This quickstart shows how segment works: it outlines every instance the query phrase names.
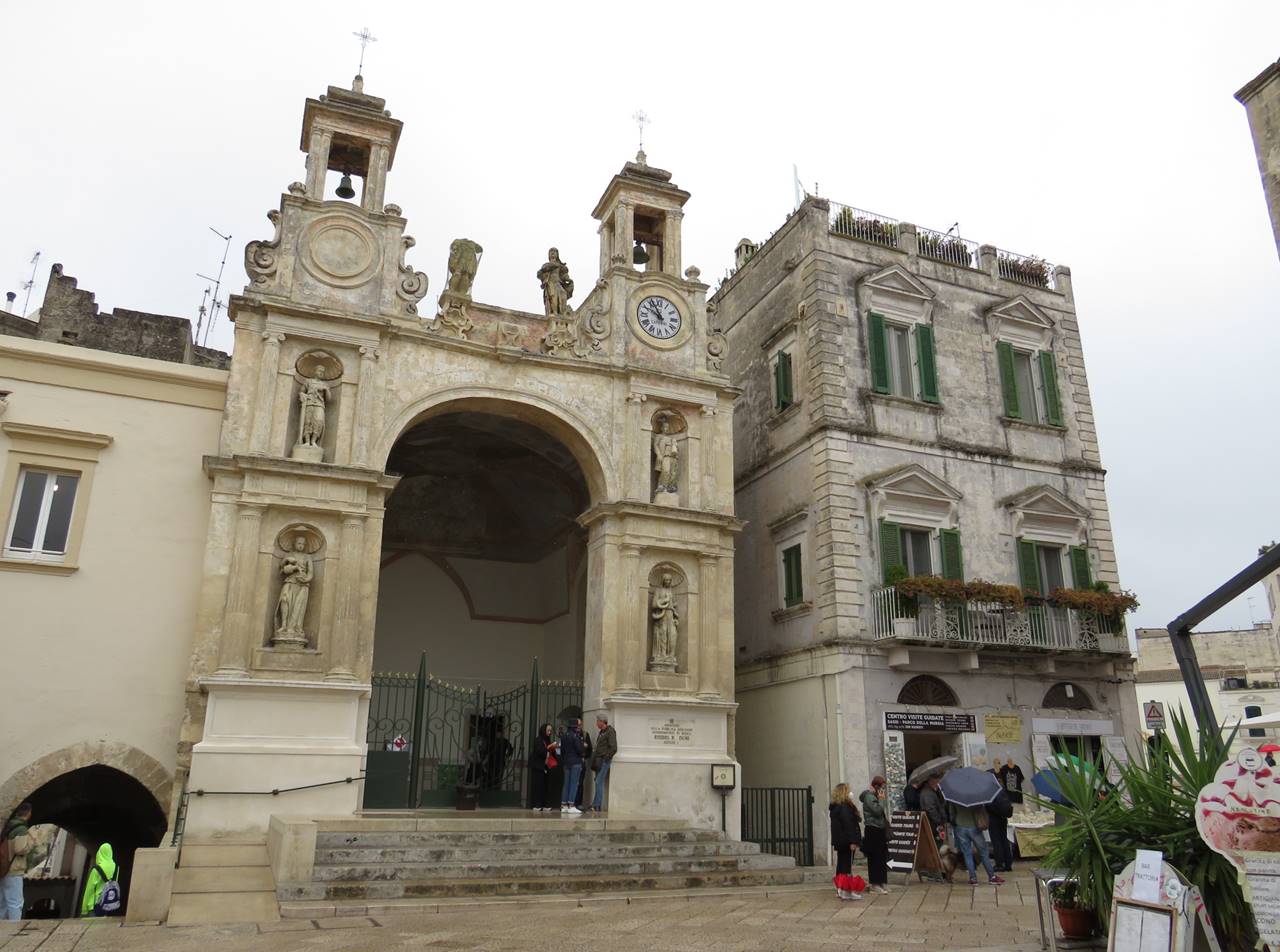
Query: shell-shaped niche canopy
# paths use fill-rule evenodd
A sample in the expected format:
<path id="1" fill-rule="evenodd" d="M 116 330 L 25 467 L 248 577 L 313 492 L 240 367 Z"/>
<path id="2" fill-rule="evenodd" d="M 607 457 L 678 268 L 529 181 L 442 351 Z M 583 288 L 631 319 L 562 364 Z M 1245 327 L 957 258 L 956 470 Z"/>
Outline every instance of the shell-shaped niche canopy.
<path id="1" fill-rule="evenodd" d="M 337 357 L 328 351 L 314 349 L 307 351 L 300 355 L 295 364 L 295 368 L 300 376 L 327 382 L 341 378 L 343 371 L 343 365 Z"/>
<path id="2" fill-rule="evenodd" d="M 302 539 L 306 545 L 303 551 L 310 555 L 315 555 L 324 549 L 325 541 L 323 533 L 315 527 L 307 524 L 297 523 L 292 523 L 281 529 L 276 538 L 276 545 L 279 552 L 284 553 L 296 551 L 297 540 Z"/>

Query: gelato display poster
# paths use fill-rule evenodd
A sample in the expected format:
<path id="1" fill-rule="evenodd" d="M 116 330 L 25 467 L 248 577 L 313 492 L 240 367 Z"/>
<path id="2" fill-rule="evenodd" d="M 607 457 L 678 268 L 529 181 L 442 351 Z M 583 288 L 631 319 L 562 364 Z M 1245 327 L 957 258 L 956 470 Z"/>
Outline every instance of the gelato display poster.
<path id="1" fill-rule="evenodd" d="M 1200 790 L 1196 810 L 1196 825 L 1201 838 L 1214 850 L 1224 856 L 1241 872 L 1246 870 L 1245 853 L 1280 854 L 1280 777 L 1256 749 L 1246 748 L 1219 768 L 1212 783 Z"/>

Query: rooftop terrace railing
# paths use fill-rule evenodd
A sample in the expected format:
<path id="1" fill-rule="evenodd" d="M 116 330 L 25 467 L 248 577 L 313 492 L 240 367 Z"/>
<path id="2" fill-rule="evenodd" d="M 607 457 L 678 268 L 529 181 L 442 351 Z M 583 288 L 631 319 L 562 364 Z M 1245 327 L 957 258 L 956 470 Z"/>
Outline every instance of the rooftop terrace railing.
<path id="1" fill-rule="evenodd" d="M 999 275 L 1004 278 L 1034 287 L 1050 289 L 1054 287 L 1054 266 L 1042 258 L 998 250 L 997 255 Z"/>
<path id="2" fill-rule="evenodd" d="M 899 242 L 899 221 L 880 214 L 832 202 L 830 202 L 830 230 L 834 233 L 896 249 Z"/>
<path id="3" fill-rule="evenodd" d="M 964 267 L 977 269 L 979 266 L 978 243 L 918 226 L 917 233 L 918 254 L 929 258 Z"/>

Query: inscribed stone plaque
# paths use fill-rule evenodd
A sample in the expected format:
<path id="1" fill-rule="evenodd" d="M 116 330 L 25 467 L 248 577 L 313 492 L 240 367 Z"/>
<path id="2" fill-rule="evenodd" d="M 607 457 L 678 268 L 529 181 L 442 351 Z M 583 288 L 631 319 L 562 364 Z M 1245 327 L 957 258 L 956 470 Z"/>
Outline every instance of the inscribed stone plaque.
<path id="1" fill-rule="evenodd" d="M 984 731 L 988 744 L 1017 744 L 1022 742 L 1022 717 L 1017 714 L 987 714 L 984 718 Z"/>
<path id="2" fill-rule="evenodd" d="M 693 721 L 678 720 L 674 718 L 669 718 L 665 720 L 651 719 L 649 725 L 651 740 L 657 745 L 682 747 L 692 745 L 694 729 Z"/>

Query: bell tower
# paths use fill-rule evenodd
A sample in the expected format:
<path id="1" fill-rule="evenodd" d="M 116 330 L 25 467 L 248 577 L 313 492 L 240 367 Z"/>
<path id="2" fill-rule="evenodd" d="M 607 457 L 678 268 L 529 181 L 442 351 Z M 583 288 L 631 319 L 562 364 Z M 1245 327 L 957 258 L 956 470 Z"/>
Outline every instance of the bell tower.
<path id="1" fill-rule="evenodd" d="M 600 221 L 601 253 L 601 275 L 607 274 L 617 265 L 644 273 L 660 272 L 681 279 L 681 222 L 684 206 L 691 194 L 671 184 L 671 172 L 647 165 L 646 153 L 639 151 L 635 161 L 625 163 L 621 173 L 614 177 L 593 211 L 593 217 Z"/>
<path id="2" fill-rule="evenodd" d="M 300 148 L 307 153 L 307 172 L 304 196 L 313 201 L 324 201 L 328 170 L 341 173 L 342 179 L 336 194 L 342 200 L 356 197 L 350 178 L 355 175 L 364 182 L 358 205 L 366 212 L 382 212 L 387 174 L 393 164 L 402 126 L 385 108 L 385 100 L 363 93 L 363 78 L 357 74 L 350 89 L 330 86 L 324 96 L 306 101 L 303 119 Z"/>

